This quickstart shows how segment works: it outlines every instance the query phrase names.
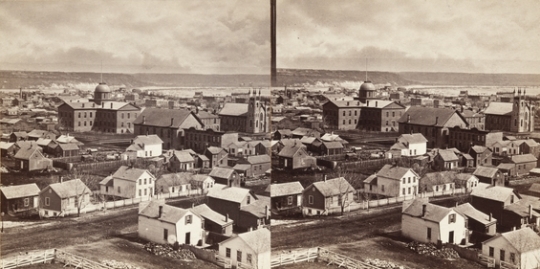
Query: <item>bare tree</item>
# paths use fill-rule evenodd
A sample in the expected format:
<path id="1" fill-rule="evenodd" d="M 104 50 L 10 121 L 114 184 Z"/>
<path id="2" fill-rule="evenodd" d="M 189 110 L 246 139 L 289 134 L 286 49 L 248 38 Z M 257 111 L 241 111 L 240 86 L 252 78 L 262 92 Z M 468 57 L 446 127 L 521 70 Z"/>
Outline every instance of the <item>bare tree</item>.
<path id="1" fill-rule="evenodd" d="M 81 216 L 80 215 L 81 210 L 85 208 L 90 202 L 90 195 L 92 192 L 92 190 L 99 190 L 99 186 L 98 181 L 99 183 L 100 178 L 85 171 L 78 171 L 77 169 L 73 169 L 70 175 L 74 180 L 79 179 L 81 184 L 74 184 L 75 198 L 74 205 L 77 209 L 77 216 Z"/>
<path id="2" fill-rule="evenodd" d="M 354 186 L 359 184 L 362 178 L 359 174 L 345 168 L 345 167 L 341 165 L 335 168 L 337 169 L 332 174 L 333 177 L 338 178 L 342 178 L 345 180 L 338 180 L 338 193 L 337 197 L 341 215 L 344 215 L 345 209 L 353 203 L 355 202 L 353 197 L 357 196 L 357 192 Z M 350 195 L 351 191 L 353 194 L 351 199 Z"/>

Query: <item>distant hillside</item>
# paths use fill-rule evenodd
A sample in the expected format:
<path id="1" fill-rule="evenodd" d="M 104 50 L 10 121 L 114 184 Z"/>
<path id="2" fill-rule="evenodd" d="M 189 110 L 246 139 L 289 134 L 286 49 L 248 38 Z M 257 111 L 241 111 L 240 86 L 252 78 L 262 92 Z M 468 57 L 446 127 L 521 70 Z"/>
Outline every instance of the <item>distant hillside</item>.
<path id="1" fill-rule="evenodd" d="M 133 87 L 154 86 L 201 87 L 210 87 L 221 86 L 225 87 L 248 86 L 260 87 L 269 86 L 270 78 L 265 75 L 209 75 L 187 74 L 128 74 L 104 73 L 102 79 L 110 85 L 124 85 L 129 88 Z M 0 71 L 0 82 L 4 89 L 15 89 L 20 87 L 27 88 L 33 88 L 41 86 L 48 87 L 52 85 L 60 85 L 95 84 L 99 83 L 101 74 L 97 73 L 61 72 L 43 72 L 21 71 Z"/>
<path id="2" fill-rule="evenodd" d="M 540 74 L 482 74 L 474 73 L 476 74 L 464 73 L 434 73 L 412 72 L 397 73 L 406 80 L 414 81 L 418 81 L 423 84 L 436 85 L 471 85 L 494 86 L 512 86 L 516 85 L 523 86 L 533 86 L 540 85 Z"/>
<path id="3" fill-rule="evenodd" d="M 339 85 L 348 82 L 357 82 L 365 80 L 366 74 L 364 71 L 355 71 L 323 70 L 312 70 L 290 69 L 278 69 L 277 86 L 288 85 L 292 86 L 309 85 Z M 368 79 L 377 84 L 385 84 L 389 83 L 393 85 L 408 85 L 418 83 L 416 82 L 410 81 L 403 78 L 398 74 L 389 72 L 368 72 L 367 75 Z"/>
<path id="4" fill-rule="evenodd" d="M 385 84 L 389 83 L 393 85 L 416 85 L 420 84 L 427 85 L 456 85 L 461 86 L 465 85 L 476 86 L 499 86 L 520 85 L 525 86 L 540 85 L 540 74 L 480 74 L 458 73 L 440 73 L 418 72 L 404 72 L 400 73 L 384 72 L 368 72 L 367 77 L 375 84 Z M 345 83 L 365 81 L 365 72 L 361 71 L 316 70 L 284 69 L 278 69 L 277 86 L 288 85 L 292 86 L 309 85 L 339 85 Z"/>

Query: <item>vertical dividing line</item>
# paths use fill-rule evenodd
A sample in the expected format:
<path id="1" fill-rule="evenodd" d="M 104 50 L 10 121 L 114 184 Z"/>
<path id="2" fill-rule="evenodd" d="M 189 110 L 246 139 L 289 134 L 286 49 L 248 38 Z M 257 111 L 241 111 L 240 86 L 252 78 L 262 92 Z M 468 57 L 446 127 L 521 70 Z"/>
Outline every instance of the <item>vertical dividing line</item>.
<path id="1" fill-rule="evenodd" d="M 277 86 L 277 67 L 276 48 L 277 47 L 276 40 L 276 25 L 277 27 L 276 17 L 277 13 L 276 8 L 276 0 L 270 0 L 271 8 L 271 15 L 270 13 L 271 21 L 271 86 Z"/>

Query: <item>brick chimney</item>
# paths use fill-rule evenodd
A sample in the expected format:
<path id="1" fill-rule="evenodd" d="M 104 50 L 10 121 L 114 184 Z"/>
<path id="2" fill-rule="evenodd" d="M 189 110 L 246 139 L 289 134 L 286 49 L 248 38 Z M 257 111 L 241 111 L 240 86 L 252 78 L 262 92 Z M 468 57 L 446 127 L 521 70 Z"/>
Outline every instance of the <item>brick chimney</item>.
<path id="1" fill-rule="evenodd" d="M 424 203 L 422 206 L 422 217 L 424 217 L 426 213 L 427 207 L 426 203 L 425 205 Z"/>
<path id="2" fill-rule="evenodd" d="M 158 218 L 161 218 L 162 217 L 162 213 L 163 207 L 162 205 L 159 205 Z"/>

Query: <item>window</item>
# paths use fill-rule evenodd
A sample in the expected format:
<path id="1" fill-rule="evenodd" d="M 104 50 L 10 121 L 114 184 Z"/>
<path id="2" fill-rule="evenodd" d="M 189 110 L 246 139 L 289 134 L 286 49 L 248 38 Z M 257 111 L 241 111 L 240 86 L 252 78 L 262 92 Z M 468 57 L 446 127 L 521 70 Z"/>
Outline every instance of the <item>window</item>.
<path id="1" fill-rule="evenodd" d="M 500 251 L 500 259 L 501 261 L 505 261 L 505 252 L 502 248 Z"/>
<path id="2" fill-rule="evenodd" d="M 252 197 L 248 196 L 247 197 L 247 203 L 249 206 L 250 202 L 250 198 Z"/>
<path id="3" fill-rule="evenodd" d="M 514 263 L 515 265 L 515 253 L 512 253 L 511 251 L 510 256 L 510 262 Z"/>
<path id="4" fill-rule="evenodd" d="M 406 194 L 406 190 L 404 187 L 402 190 L 402 194 L 405 195 Z"/>
<path id="5" fill-rule="evenodd" d="M 230 248 L 226 248 L 226 258 L 230 258 L 231 256 L 231 249 Z"/>
<path id="6" fill-rule="evenodd" d="M 411 183 L 411 177 L 408 177 L 408 183 Z"/>
<path id="7" fill-rule="evenodd" d="M 140 188 L 139 190 L 138 193 L 139 191 L 139 196 L 142 196 L 142 190 Z"/>
<path id="8" fill-rule="evenodd" d="M 148 195 L 147 194 L 147 189 L 145 187 L 144 192 L 144 196 Z"/>
<path id="9" fill-rule="evenodd" d="M 165 229 L 163 231 L 163 239 L 166 240 L 168 239 L 168 231 L 169 230 Z"/>
<path id="10" fill-rule="evenodd" d="M 147 184 L 147 179 L 145 177 L 144 182 L 144 184 Z"/>
<path id="11" fill-rule="evenodd" d="M 89 112 L 89 116 L 92 117 L 93 117 L 93 112 Z"/>
<path id="12" fill-rule="evenodd" d="M 314 197 L 311 195 L 310 194 L 308 198 L 309 204 L 313 204 L 314 202 Z"/>
<path id="13" fill-rule="evenodd" d="M 406 182 L 406 178 L 403 178 L 402 180 L 404 185 Z"/>
<path id="14" fill-rule="evenodd" d="M 489 247 L 489 257 L 494 257 L 494 248 L 493 247 Z"/>
<path id="15" fill-rule="evenodd" d="M 48 206 L 50 205 L 50 198 L 49 197 L 45 197 L 45 205 Z"/>
<path id="16" fill-rule="evenodd" d="M 455 223 L 456 221 L 456 215 L 457 214 L 453 213 L 449 215 L 449 223 Z"/>
<path id="17" fill-rule="evenodd" d="M 386 191 L 383 189 L 385 189 L 383 184 L 382 186 L 381 184 L 381 191 L 384 192 Z"/>
<path id="18" fill-rule="evenodd" d="M 252 264 L 252 254 L 247 254 L 246 259 L 247 263 Z"/>
<path id="19" fill-rule="evenodd" d="M 24 207 L 28 207 L 29 205 L 29 198 L 24 198 Z"/>
<path id="20" fill-rule="evenodd" d="M 431 240 L 431 228 L 427 228 L 427 239 L 430 240 Z"/>
<path id="21" fill-rule="evenodd" d="M 292 205 L 293 201 L 293 196 L 289 196 L 287 199 L 287 201 L 288 205 Z"/>
<path id="22" fill-rule="evenodd" d="M 78 116 L 78 118 L 81 118 L 81 113 L 79 111 Z"/>
<path id="23" fill-rule="evenodd" d="M 192 222 L 192 217 L 194 216 L 190 215 L 187 215 L 185 221 L 186 226 L 187 224 L 191 224 Z"/>
<path id="24" fill-rule="evenodd" d="M 142 183 L 142 179 L 139 179 L 139 185 L 143 184 Z"/>
<path id="25" fill-rule="evenodd" d="M 121 193 L 121 188 L 122 187 L 118 186 L 117 191 L 119 193 Z"/>
<path id="26" fill-rule="evenodd" d="M 237 252 L 237 260 L 238 262 L 242 262 L 242 253 L 239 249 Z"/>

